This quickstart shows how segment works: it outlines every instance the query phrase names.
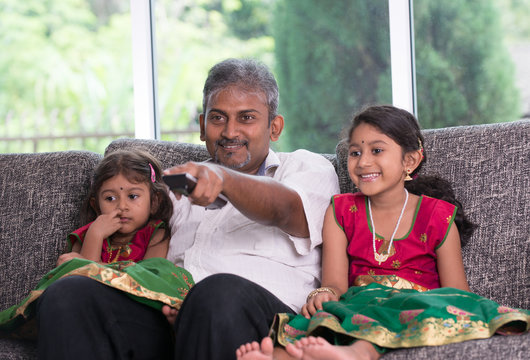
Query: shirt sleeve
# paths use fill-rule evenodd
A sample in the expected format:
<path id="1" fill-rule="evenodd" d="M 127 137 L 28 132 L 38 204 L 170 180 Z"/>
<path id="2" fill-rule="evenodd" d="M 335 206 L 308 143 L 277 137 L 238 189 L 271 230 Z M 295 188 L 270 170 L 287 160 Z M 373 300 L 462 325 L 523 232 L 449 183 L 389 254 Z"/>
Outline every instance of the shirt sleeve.
<path id="1" fill-rule="evenodd" d="M 302 238 L 289 235 L 289 237 L 293 242 L 296 250 L 299 255 L 306 255 L 317 246 L 322 243 L 322 227 L 326 210 L 329 205 L 332 195 L 340 193 L 337 175 L 335 170 L 331 162 L 322 156 L 305 150 L 296 150 L 283 160 L 274 177 L 274 178 L 297 192 L 302 201 L 309 228 L 310 237 L 306 238 Z"/>

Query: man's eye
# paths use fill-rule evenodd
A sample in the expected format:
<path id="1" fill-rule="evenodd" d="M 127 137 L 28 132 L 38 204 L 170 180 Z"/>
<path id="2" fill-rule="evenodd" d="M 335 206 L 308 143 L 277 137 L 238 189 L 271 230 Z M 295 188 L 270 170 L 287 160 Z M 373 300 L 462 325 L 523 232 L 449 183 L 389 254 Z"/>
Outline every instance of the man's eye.
<path id="1" fill-rule="evenodd" d="M 210 117 L 210 121 L 217 123 L 222 122 L 224 121 L 224 117 L 220 115 L 211 115 Z"/>
<path id="2" fill-rule="evenodd" d="M 250 115 L 243 115 L 242 118 L 243 121 L 250 121 L 254 119 L 254 116 Z"/>

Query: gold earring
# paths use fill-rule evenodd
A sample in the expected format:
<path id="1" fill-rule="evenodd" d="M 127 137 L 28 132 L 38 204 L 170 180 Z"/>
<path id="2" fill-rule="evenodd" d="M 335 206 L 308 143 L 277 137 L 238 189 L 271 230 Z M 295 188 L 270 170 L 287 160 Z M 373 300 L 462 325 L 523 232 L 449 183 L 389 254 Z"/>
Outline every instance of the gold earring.
<path id="1" fill-rule="evenodd" d="M 409 168 L 408 170 L 407 168 L 406 173 L 407 174 L 404 180 L 407 181 L 412 181 L 413 179 L 410 175 L 411 171 L 412 172 Z"/>

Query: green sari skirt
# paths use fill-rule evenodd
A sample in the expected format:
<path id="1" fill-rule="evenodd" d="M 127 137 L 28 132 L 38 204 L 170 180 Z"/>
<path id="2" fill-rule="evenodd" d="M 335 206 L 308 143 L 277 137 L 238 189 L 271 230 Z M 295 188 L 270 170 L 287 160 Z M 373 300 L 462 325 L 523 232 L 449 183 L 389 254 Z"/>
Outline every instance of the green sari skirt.
<path id="1" fill-rule="evenodd" d="M 366 286 L 352 287 L 337 301 L 323 303 L 323 310 L 314 314 L 310 320 L 300 315 L 278 314 L 271 330 L 272 336 L 278 344 L 285 345 L 306 336 L 321 336 L 334 345 L 348 345 L 359 339 L 367 340 L 376 346 L 377 351 L 383 352 L 388 348 L 399 348 L 440 345 L 490 337 L 495 333 L 506 334 L 524 333 L 530 329 L 530 311 L 510 308 L 502 306 L 495 302 L 472 293 L 452 288 L 440 288 L 424 292 L 408 289 L 396 289 L 373 283 Z"/>
<path id="2" fill-rule="evenodd" d="M 161 309 L 164 304 L 174 308 L 178 310 L 189 290 L 194 284 L 192 275 L 184 269 L 176 266 L 165 258 L 150 258 L 137 262 L 125 261 L 104 265 L 92 261 L 79 258 L 74 258 L 52 270 L 44 276 L 33 291 L 18 304 L 0 312 L 0 337 L 29 338 L 35 338 L 36 334 L 34 319 L 36 301 L 46 288 L 58 279 L 70 276 L 84 276 L 95 280 L 105 285 L 122 291 L 134 300 L 156 309 Z"/>

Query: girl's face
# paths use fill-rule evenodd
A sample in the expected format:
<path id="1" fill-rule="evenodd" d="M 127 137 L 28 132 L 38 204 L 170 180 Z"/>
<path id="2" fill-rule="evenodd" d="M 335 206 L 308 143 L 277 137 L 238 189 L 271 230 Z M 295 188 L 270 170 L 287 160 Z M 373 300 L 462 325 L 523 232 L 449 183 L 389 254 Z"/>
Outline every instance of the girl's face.
<path id="1" fill-rule="evenodd" d="M 371 197 L 387 193 L 391 194 L 403 191 L 404 181 L 406 174 L 406 164 L 403 155 L 401 146 L 397 144 L 394 140 L 380 132 L 379 129 L 369 124 L 362 123 L 356 127 L 351 136 L 349 148 L 348 169 L 350 177 L 360 191 L 364 194 Z"/>
<path id="2" fill-rule="evenodd" d="M 97 195 L 100 214 L 105 214 L 117 209 L 119 210 L 117 215 L 120 219 L 122 226 L 117 232 L 121 234 L 129 234 L 133 233 L 145 225 L 150 217 L 151 207 L 150 189 L 148 183 L 132 183 L 125 177 L 121 173 L 105 181 L 102 185 Z"/>

